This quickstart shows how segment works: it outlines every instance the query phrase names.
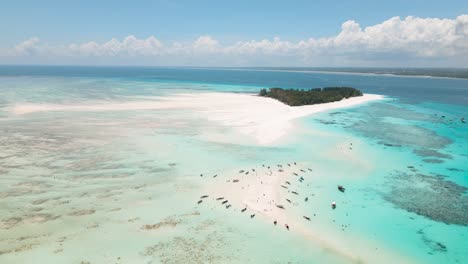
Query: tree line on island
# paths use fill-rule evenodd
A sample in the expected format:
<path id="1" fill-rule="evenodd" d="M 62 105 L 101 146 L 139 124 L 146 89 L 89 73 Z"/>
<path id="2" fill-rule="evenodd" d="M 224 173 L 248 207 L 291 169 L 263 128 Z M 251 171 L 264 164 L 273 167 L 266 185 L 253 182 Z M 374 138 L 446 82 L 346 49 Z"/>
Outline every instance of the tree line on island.
<path id="1" fill-rule="evenodd" d="M 363 94 L 360 90 L 350 87 L 327 87 L 323 88 L 315 88 L 307 90 L 290 89 L 276 88 L 262 89 L 259 94 L 260 96 L 273 98 L 282 102 L 290 106 L 296 106 L 309 105 L 333 102 L 338 101 L 352 97 L 362 96 Z"/>

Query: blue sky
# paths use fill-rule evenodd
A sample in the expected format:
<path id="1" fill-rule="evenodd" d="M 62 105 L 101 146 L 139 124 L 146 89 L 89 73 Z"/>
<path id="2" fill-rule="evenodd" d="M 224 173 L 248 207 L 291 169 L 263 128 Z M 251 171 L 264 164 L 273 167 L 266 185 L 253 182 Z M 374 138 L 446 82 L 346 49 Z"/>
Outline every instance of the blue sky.
<path id="1" fill-rule="evenodd" d="M 24 1 L 20 0 L 10 1 L 3 0 L 0 9 L 0 33 L 2 37 L 0 48 L 7 50 L 24 41 L 34 37 L 39 39 L 34 44 L 51 46 L 75 44 L 79 45 L 89 42 L 104 43 L 114 38 L 121 41 L 128 36 L 134 36 L 138 39 L 146 39 L 153 36 L 167 46 L 174 42 L 191 43 L 201 36 L 209 36 L 218 42 L 228 46 L 236 42 L 267 39 L 271 41 L 276 37 L 294 43 L 312 38 L 317 39 L 336 36 L 342 32 L 342 24 L 347 21 L 355 21 L 363 30 L 367 27 L 377 25 L 398 15 L 402 20 L 408 16 L 423 18 L 456 19 L 459 15 L 468 14 L 468 2 L 457 0 L 435 1 L 421 0 L 403 1 L 399 0 L 387 1 L 366 0 L 360 1 L 331 1 L 246 1 L 242 0 L 232 1 L 207 1 L 203 0 L 193 1 L 90 1 L 86 0 L 76 1 Z M 232 59 L 227 58 L 222 64 L 228 65 Z M 16 62 L 11 57 L 8 62 Z M 17 61 L 28 61 L 22 58 Z M 39 52 L 35 52 L 36 60 Z"/>

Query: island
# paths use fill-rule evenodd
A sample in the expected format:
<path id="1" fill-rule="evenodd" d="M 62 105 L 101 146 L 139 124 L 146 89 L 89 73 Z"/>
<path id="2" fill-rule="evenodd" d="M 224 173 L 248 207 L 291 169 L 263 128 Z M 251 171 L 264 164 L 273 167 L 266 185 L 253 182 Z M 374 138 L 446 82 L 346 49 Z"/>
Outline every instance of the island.
<path id="1" fill-rule="evenodd" d="M 268 97 L 273 98 L 282 102 L 290 106 L 296 106 L 309 105 L 333 102 L 338 101 L 352 97 L 362 96 L 363 94 L 360 90 L 350 87 L 326 87 L 324 88 L 315 88 L 307 90 L 290 89 L 276 88 L 262 89 L 259 94 L 259 96 Z"/>

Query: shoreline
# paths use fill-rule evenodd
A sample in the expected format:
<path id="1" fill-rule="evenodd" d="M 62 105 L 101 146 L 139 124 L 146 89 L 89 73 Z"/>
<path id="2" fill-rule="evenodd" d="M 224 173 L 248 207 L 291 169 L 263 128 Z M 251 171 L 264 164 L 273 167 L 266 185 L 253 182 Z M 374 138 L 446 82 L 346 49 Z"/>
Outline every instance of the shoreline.
<path id="1" fill-rule="evenodd" d="M 145 100 L 123 101 L 95 101 L 90 104 L 31 104 L 27 103 L 14 105 L 6 108 L 12 115 L 18 116 L 40 112 L 54 111 L 65 112 L 89 112 L 147 110 L 167 110 L 188 109 L 193 110 L 207 120 L 219 123 L 227 127 L 231 127 L 242 134 L 254 139 L 258 145 L 268 145 L 274 143 L 289 132 L 293 126 L 292 121 L 299 118 L 326 111 L 351 107 L 378 100 L 385 99 L 382 95 L 369 94 L 329 103 L 291 107 L 275 99 L 262 97 L 252 94 L 212 92 L 204 93 L 180 94 L 164 97 L 149 97 Z"/>

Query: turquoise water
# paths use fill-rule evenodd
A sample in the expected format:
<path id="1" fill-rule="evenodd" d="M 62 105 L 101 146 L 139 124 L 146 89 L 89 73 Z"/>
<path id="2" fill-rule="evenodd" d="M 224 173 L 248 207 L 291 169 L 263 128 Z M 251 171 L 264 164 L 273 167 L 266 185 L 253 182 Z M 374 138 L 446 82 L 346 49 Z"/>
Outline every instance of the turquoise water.
<path id="1" fill-rule="evenodd" d="M 312 218 L 305 226 L 328 243 L 338 241 L 357 253 L 363 263 L 384 258 L 391 264 L 403 257 L 414 263 L 466 263 L 468 236 L 468 125 L 461 122 L 461 117 L 468 118 L 468 79 L 398 77 L 315 73 L 237 71 L 208 69 L 45 67 L 15 67 L 1 66 L 0 74 L 0 263 L 198 263 L 347 263 L 353 261 L 320 244 L 311 244 L 302 236 L 256 218 L 251 219 L 237 210 L 220 207 L 213 201 L 197 204 L 199 197 L 214 181 L 211 175 L 217 174 L 221 182 L 239 169 L 297 162 L 312 170 L 303 172 L 304 182 L 292 181 L 300 196 L 285 193 L 296 205 L 288 214 L 299 219 L 306 215 Z M 234 139 L 238 136 L 230 128 L 204 119 L 196 113 L 184 110 L 134 110 L 77 112 L 55 111 L 13 115 L 10 107 L 20 104 L 87 104 L 98 101 L 130 102 L 153 96 L 211 91 L 252 93 L 269 86 L 300 87 L 318 87 L 327 85 L 351 85 L 367 92 L 387 95 L 387 100 L 322 113 L 297 120 L 296 129 L 280 142 L 270 146 L 258 146 L 242 140 L 212 141 L 207 139 L 207 133 Z M 338 183 L 347 187 L 345 194 L 335 190 Z M 330 201 L 337 201 L 337 210 L 330 209 Z M 303 203 L 304 195 L 310 199 Z"/>

